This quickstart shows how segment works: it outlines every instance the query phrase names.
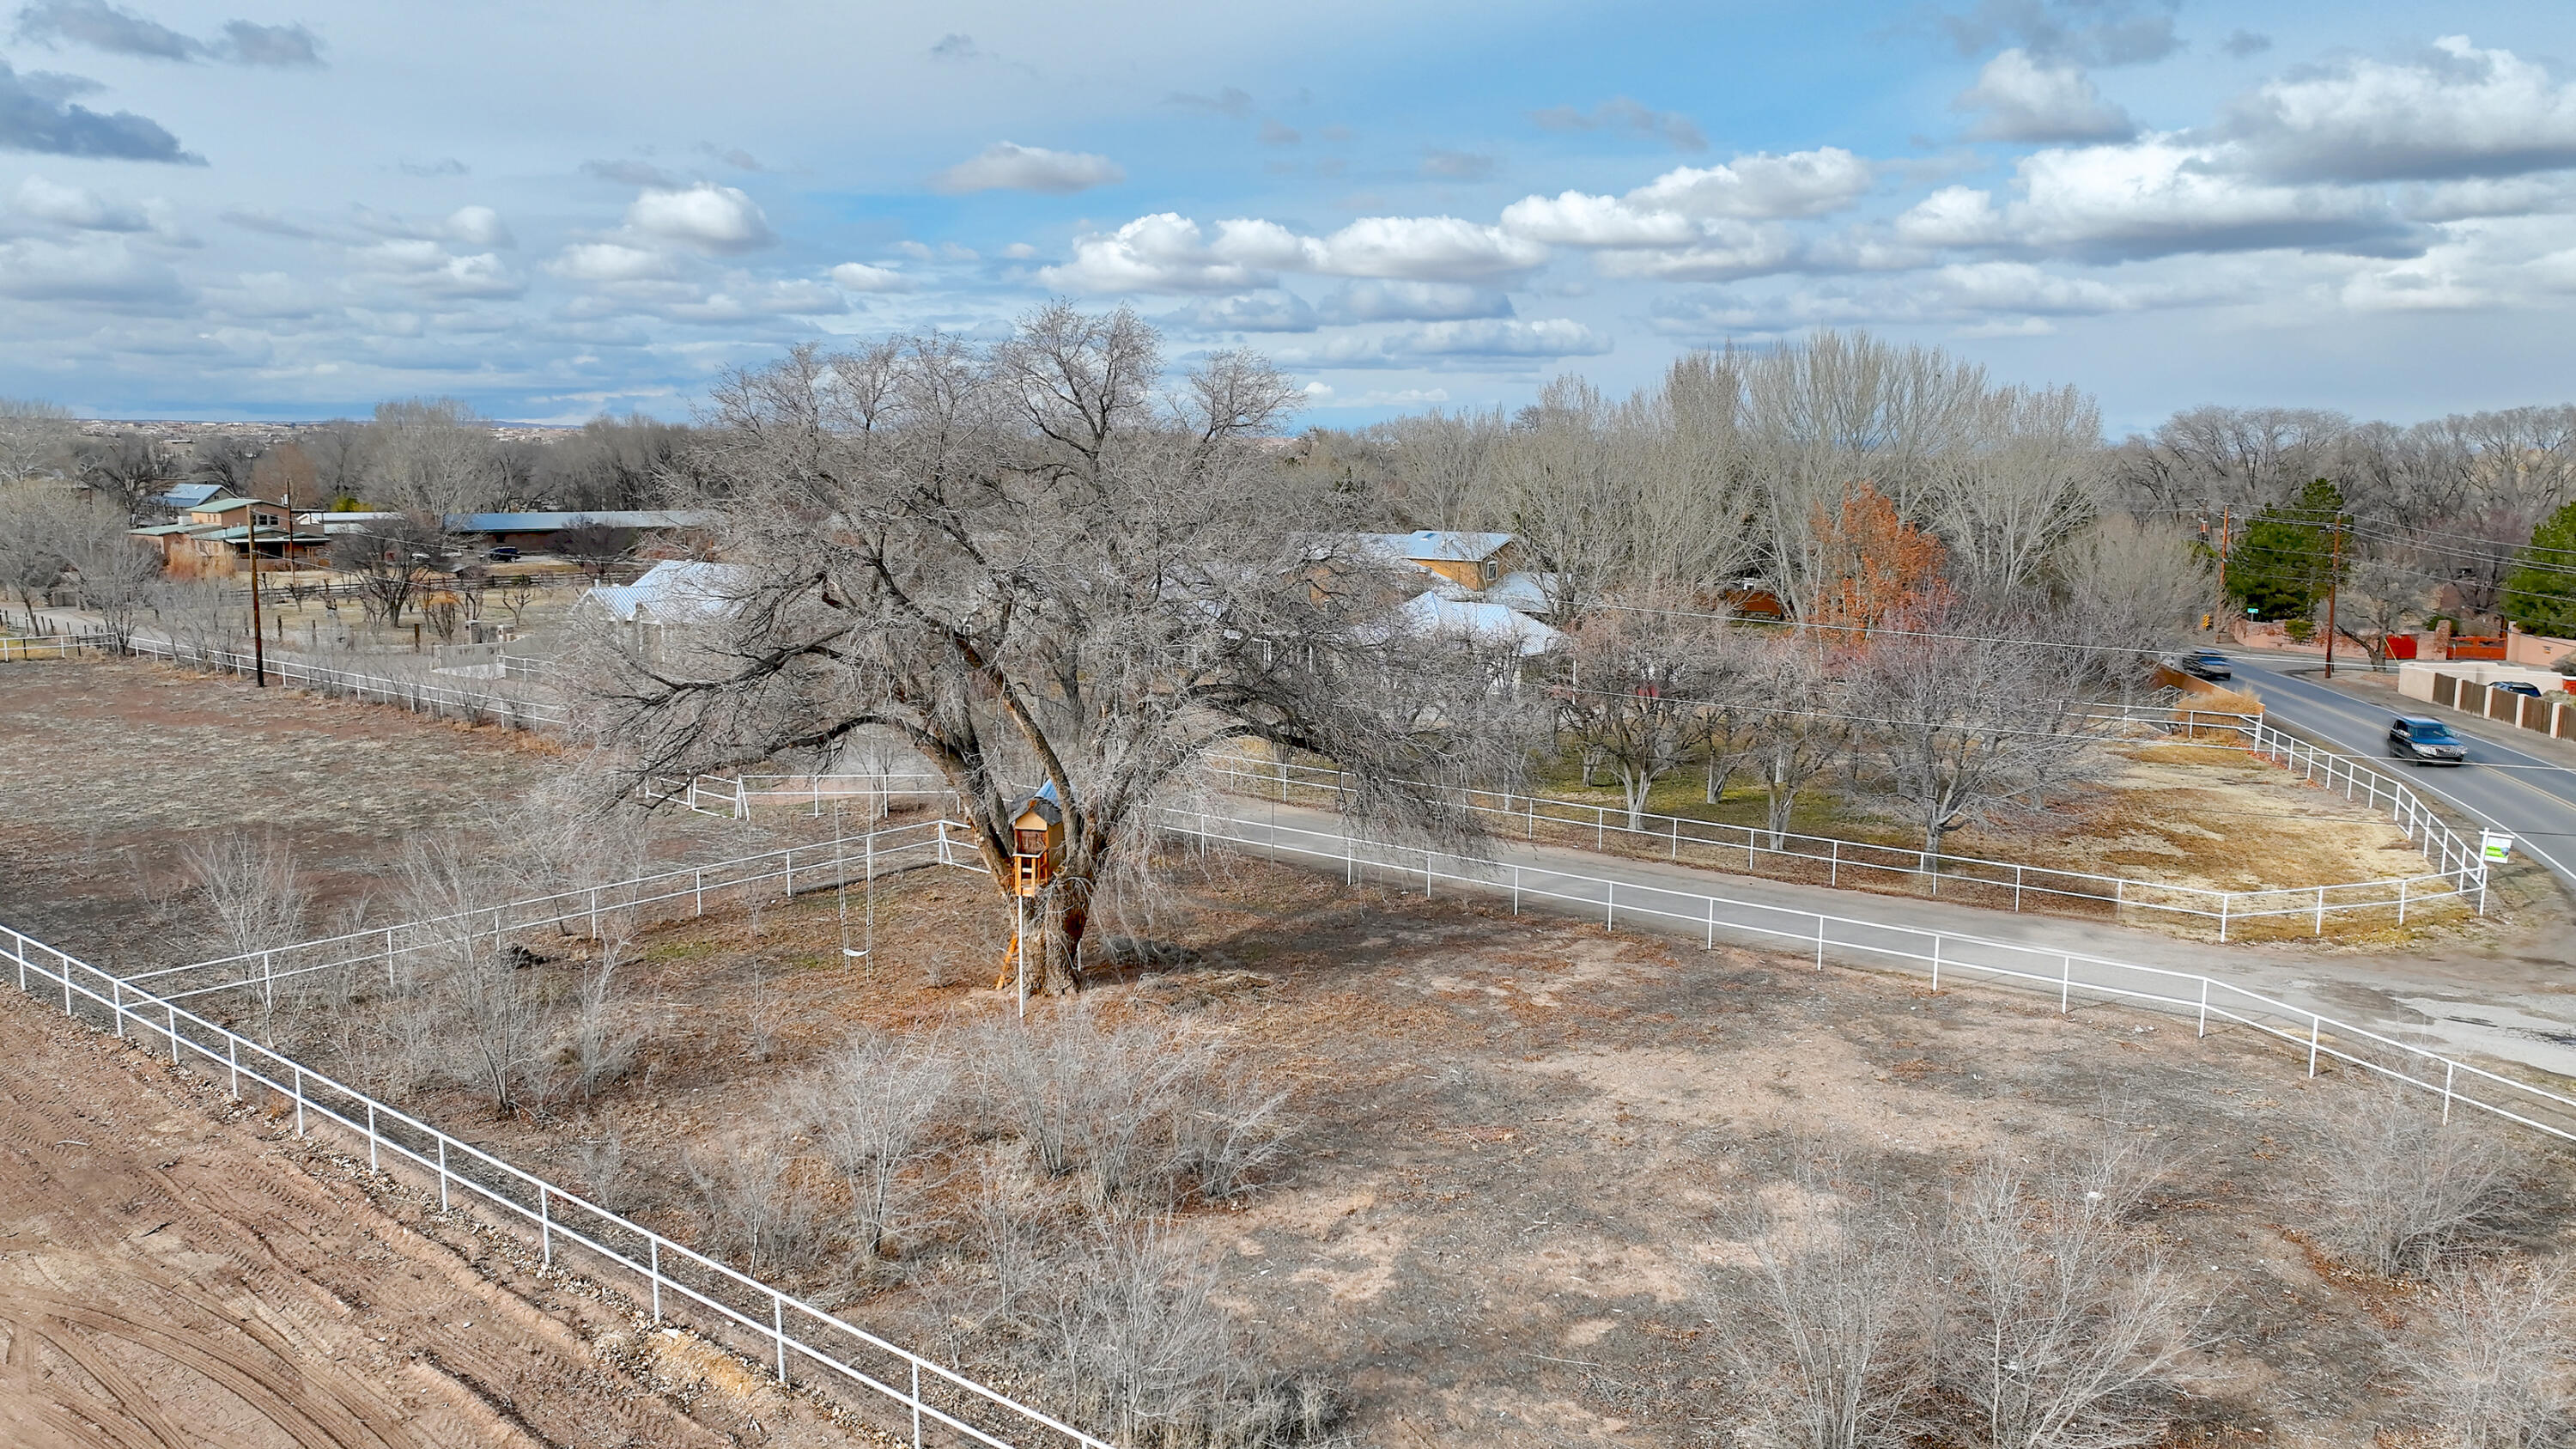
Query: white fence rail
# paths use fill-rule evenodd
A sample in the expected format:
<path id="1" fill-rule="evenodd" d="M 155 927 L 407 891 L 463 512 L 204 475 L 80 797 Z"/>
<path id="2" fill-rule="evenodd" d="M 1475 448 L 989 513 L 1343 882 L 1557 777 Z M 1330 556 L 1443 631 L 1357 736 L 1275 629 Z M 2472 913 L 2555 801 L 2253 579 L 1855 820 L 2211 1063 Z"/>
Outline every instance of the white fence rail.
<path id="1" fill-rule="evenodd" d="M 2370 763 L 2284 735 L 2255 716 L 2141 708 L 2117 718 L 2233 734 L 2255 753 L 2382 813 L 2425 852 L 2435 871 L 2368 881 L 2230 892 L 2055 868 L 1648 813 L 1631 822 L 1624 808 L 1534 795 L 1428 786 L 1485 817 L 1498 832 L 1551 841 L 1609 852 L 1614 842 L 1628 855 L 1659 855 L 1671 863 L 1758 873 L 1769 867 L 1817 877 L 1834 888 L 1914 876 L 1975 905 L 2015 910 L 2078 902 L 2208 921 L 2224 943 L 2251 921 L 2287 918 L 2322 936 L 2330 918 L 2378 913 L 2404 925 L 2410 913 L 2442 900 L 2466 899 L 2483 912 L 2487 870 L 2471 842 L 2436 815 L 2406 786 Z M 666 778 L 648 783 L 648 793 L 705 813 L 748 819 L 754 802 L 809 803 L 818 815 L 827 800 L 861 799 L 882 812 L 896 796 L 946 802 L 952 793 L 937 775 L 818 775 Z M 1225 789 L 1339 810 L 1347 796 L 1347 777 L 1333 769 L 1218 755 L 1208 771 Z"/>
<path id="2" fill-rule="evenodd" d="M 1759 874 L 1767 867 L 1837 888 L 1915 877 L 1973 904 L 2016 911 L 2075 901 L 2208 920 L 2223 942 L 2249 919 L 2296 917 L 2321 935 L 2330 916 L 2393 910 L 2396 922 L 2433 901 L 2473 894 L 2482 883 L 2482 871 L 2461 876 L 2436 872 L 2356 883 L 2225 891 L 1805 834 L 1644 812 L 1633 819 L 1623 807 L 1526 794 L 1423 786 L 1486 818 L 1490 827 L 1525 839 L 1663 859 L 1670 863 Z M 1348 797 L 1347 777 L 1337 770 L 1221 755 L 1209 767 L 1233 792 L 1337 810 Z M 2404 803 L 2373 797 L 2403 829 Z"/>
<path id="3" fill-rule="evenodd" d="M 983 870 L 971 848 L 960 850 L 953 822 L 932 819 L 848 839 L 802 845 L 716 862 L 668 868 L 621 881 L 537 895 L 465 913 L 409 921 L 127 976 L 126 984 L 171 1001 L 188 1002 L 228 991 L 255 992 L 270 1001 L 281 986 L 291 988 L 303 978 L 332 970 L 382 970 L 391 982 L 409 957 L 450 949 L 463 932 L 486 940 L 543 928 L 578 929 L 596 939 L 602 919 L 629 912 L 639 921 L 704 915 L 709 901 L 739 903 L 773 891 L 782 897 L 840 886 L 931 863 Z"/>
<path id="4" fill-rule="evenodd" d="M 280 651 L 267 655 L 263 671 L 274 681 L 332 696 L 383 703 L 425 714 L 525 729 L 568 724 L 571 712 L 564 704 L 495 690 L 463 688 L 312 664 Z M 18 641 L 52 648 L 22 657 L 61 658 L 69 651 L 92 650 L 151 658 L 247 677 L 262 668 L 258 656 L 240 651 L 203 647 L 140 636 L 129 637 L 121 647 L 108 633 L 92 633 L 35 641 Z M 0 659 L 21 657 L 0 651 Z"/>
<path id="5" fill-rule="evenodd" d="M 765 1361 L 782 1385 L 800 1381 L 833 1389 L 879 1410 L 879 1424 L 916 1445 L 978 1444 L 1003 1449 L 1116 1449 L 1103 1441 L 642 1226 L 268 1048 L 7 927 L 0 927 L 0 948 L 22 991 L 225 1085 L 236 1100 L 264 1091 L 292 1109 L 299 1137 L 319 1125 L 337 1129 L 365 1150 L 371 1171 L 410 1173 L 425 1187 L 434 1182 L 441 1209 L 479 1205 L 535 1239 L 547 1268 L 561 1257 L 649 1305 L 653 1322 L 684 1321 L 717 1341 Z"/>
<path id="6" fill-rule="evenodd" d="M 1697 937 L 1711 950 L 1722 939 L 1797 952 L 1820 969 L 1829 959 L 1928 972 L 1935 990 L 1947 979 L 1998 983 L 2055 995 L 2062 1013 L 2080 998 L 2131 1003 L 2190 1016 L 2204 1037 L 2214 1022 L 2251 1028 L 2303 1055 L 2311 1077 L 2327 1061 L 2348 1064 L 2440 1096 L 2446 1121 L 2455 1103 L 2576 1142 L 2576 1100 L 2254 992 L 2213 977 L 1930 928 L 1837 915 L 1504 861 L 1479 861 L 1420 848 L 1207 813 L 1166 811 L 1160 824 L 1172 834 L 1239 850 L 1339 867 L 1347 883 L 1419 888 L 1429 897 L 1440 886 L 1509 902 L 1514 915 L 1535 904 L 1602 922 Z"/>

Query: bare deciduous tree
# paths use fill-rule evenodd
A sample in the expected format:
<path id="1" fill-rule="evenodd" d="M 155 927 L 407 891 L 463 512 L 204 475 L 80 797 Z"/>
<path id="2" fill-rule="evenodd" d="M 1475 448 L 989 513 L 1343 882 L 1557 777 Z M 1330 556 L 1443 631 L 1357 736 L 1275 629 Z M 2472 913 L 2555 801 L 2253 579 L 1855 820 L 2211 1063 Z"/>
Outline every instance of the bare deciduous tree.
<path id="1" fill-rule="evenodd" d="M 1953 1203 L 1947 1246 L 1950 1286 L 1938 1332 L 1940 1382 L 1974 1410 L 1970 1441 L 2000 1449 L 2109 1449 L 2157 1442 L 2167 1427 L 2156 1401 L 2162 1382 L 2194 1342 L 2189 1294 L 2156 1248 L 2134 1235 L 2113 1210 L 2133 1169 L 2071 1174 L 2034 1185 L 2001 1159 L 1989 1159 Z"/>
<path id="2" fill-rule="evenodd" d="M 434 528 L 446 515 L 478 511 L 489 503 L 493 494 L 492 439 L 488 424 L 463 402 L 450 398 L 412 398 L 378 405 L 369 441 L 372 487 L 383 494 L 383 503 L 422 519 Z"/>
<path id="3" fill-rule="evenodd" d="M 2389 649 L 2389 638 L 2421 619 L 2431 597 L 2430 581 L 2414 569 L 2393 560 L 2369 557 L 2356 564 L 2340 585 L 2336 614 L 2338 632 L 2360 641 L 2374 666 L 2385 664 Z"/>
<path id="4" fill-rule="evenodd" d="M 402 519 L 372 521 L 365 529 L 331 535 L 330 558 L 333 568 L 353 576 L 363 609 L 391 625 L 399 625 L 403 611 L 429 582 L 445 552 L 445 541 L 435 527 Z"/>
<path id="5" fill-rule="evenodd" d="M 456 836 L 415 837 L 402 860 L 402 907 L 428 941 L 413 963 L 428 988 L 423 1006 L 435 1007 L 446 1072 L 505 1116 L 544 1100 L 554 1085 L 548 1053 L 558 1034 L 552 1000 L 538 975 L 515 962 L 490 909 L 512 894 L 494 865 Z"/>
<path id="6" fill-rule="evenodd" d="M 1862 1449 L 1910 1442 L 1921 1421 L 1920 1397 L 1931 1380 L 1919 1230 L 1809 1158 L 1791 1176 L 1796 1209 L 1757 1199 L 1724 1220 L 1728 1235 L 1746 1245 L 1754 1261 L 1749 1270 L 1728 1276 L 1715 1302 L 1725 1329 L 1723 1351 L 1753 1396 L 1755 1411 L 1739 1429 L 1751 1441 L 1791 1449 Z"/>
<path id="7" fill-rule="evenodd" d="M 2056 567 L 2070 629 L 2087 642 L 2135 649 L 2137 654 L 2103 656 L 2116 672 L 2130 673 L 2134 666 L 2178 645 L 2202 615 L 2217 604 L 2212 565 L 2181 529 L 2169 524 L 2147 523 L 2125 514 L 2109 514 L 2068 541 L 2057 555 Z"/>
<path id="8" fill-rule="evenodd" d="M 2105 484 L 2099 408 L 2088 395 L 2068 387 L 2040 390 L 2001 388 L 1979 398 L 1971 428 L 1972 442 L 1939 459 L 1935 525 L 1947 544 L 1959 584 L 1977 598 L 2002 599 L 2015 595 L 2034 579 L 2050 554 L 2068 536 L 2094 519 L 2103 505 Z"/>
<path id="9" fill-rule="evenodd" d="M 74 437 L 72 413 L 61 405 L 39 400 L 19 398 L 0 398 L 0 487 L 60 471 L 68 461 Z"/>
<path id="10" fill-rule="evenodd" d="M 1605 765 L 1620 783 L 1631 830 L 1638 827 L 1655 782 L 1681 766 L 1703 732 L 1700 725 L 1713 697 L 1723 692 L 1725 675 L 1736 651 L 1724 634 L 1724 615 L 1689 608 L 1688 597 L 1651 593 L 1599 607 L 1572 631 L 1564 661 L 1566 676 L 1553 690 L 1559 724 L 1590 764 Z"/>
<path id="11" fill-rule="evenodd" d="M 2310 1215 L 2321 1243 L 2332 1253 L 2355 1265 L 2385 1274 L 2428 1271 L 2461 1236 L 2492 1222 L 2507 1203 L 2511 1185 L 2506 1154 L 2497 1141 L 2465 1120 L 2446 1124 L 2420 1100 L 2408 1100 L 2397 1089 L 2371 1085 L 2322 1101 L 2314 1115 L 2318 1136 Z"/>
<path id="12" fill-rule="evenodd" d="M 2437 1267 L 2421 1316 L 2412 1331 L 2392 1337 L 2391 1348 L 2425 1406 L 2439 1443 L 2457 1449 L 2532 1449 L 2565 1443 L 2576 1419 L 2576 1383 L 2571 1383 L 2571 1359 L 2576 1359 L 2576 1334 L 2570 1331 L 2567 1304 L 2570 1276 L 2564 1265 L 2503 1261 Z"/>
<path id="13" fill-rule="evenodd" d="M 804 1119 L 827 1160 L 842 1174 L 851 1195 L 851 1228 L 862 1251 L 870 1257 L 881 1255 L 888 1237 L 908 1227 L 925 1185 L 914 1178 L 927 1135 L 954 1087 L 953 1045 L 935 1035 L 899 1038 L 871 1032 L 852 1036 L 806 1088 L 803 1098 Z"/>
<path id="14" fill-rule="evenodd" d="M 1935 636 L 1875 640 L 1853 671 L 1858 712 L 1869 718 L 1870 759 L 1890 793 L 1909 807 L 1926 852 L 1938 852 L 1947 834 L 1968 825 L 2043 815 L 2058 791 L 2100 769 L 2100 753 L 2083 717 L 2071 654 L 2019 636 L 2035 630 L 2031 622 L 1976 620 L 1945 611 L 1909 621 Z"/>
<path id="15" fill-rule="evenodd" d="M 211 934 L 226 955 L 244 955 L 282 947 L 303 938 L 312 892 L 288 841 L 272 829 L 255 833 L 245 829 L 232 829 L 193 841 L 182 850 L 182 869 L 201 896 Z"/>
<path id="16" fill-rule="evenodd" d="M 1089 317 L 1061 304 L 1030 315 L 1009 341 L 980 352 L 953 338 L 927 335 L 836 358 L 810 350 L 717 387 L 702 468 L 725 521 L 718 531 L 737 580 L 726 616 L 703 630 L 674 632 L 655 657 L 619 649 L 602 694 L 605 732 L 633 746 L 638 769 L 661 773 L 821 755 L 855 730 L 892 728 L 948 778 L 999 893 L 1011 890 L 1009 819 L 1022 791 L 1049 783 L 1064 811 L 1064 843 L 1038 912 L 1044 949 L 1030 978 L 1044 992 L 1072 991 L 1092 898 L 1109 872 L 1142 869 L 1154 843 L 1157 799 L 1210 751 L 1246 736 L 1333 758 L 1356 780 L 1356 808 L 1393 828 L 1472 833 L 1460 811 L 1401 780 L 1493 779 L 1514 759 L 1507 732 L 1484 724 L 1509 706 L 1473 643 L 1388 632 L 1378 608 L 1394 577 L 1357 542 L 1315 532 L 1335 515 L 1329 496 L 1292 496 L 1254 440 L 1285 410 L 1294 389 L 1260 359 L 1232 352 L 1209 358 L 1168 401 L 1157 401 L 1158 339 L 1131 313 Z"/>
<path id="17" fill-rule="evenodd" d="M 790 1179 L 793 1131 L 785 1121 L 756 1120 L 715 1139 L 682 1149 L 682 1163 L 697 1193 L 717 1251 L 738 1258 L 747 1272 L 758 1273 L 800 1266 L 813 1246 L 811 1198 Z"/>

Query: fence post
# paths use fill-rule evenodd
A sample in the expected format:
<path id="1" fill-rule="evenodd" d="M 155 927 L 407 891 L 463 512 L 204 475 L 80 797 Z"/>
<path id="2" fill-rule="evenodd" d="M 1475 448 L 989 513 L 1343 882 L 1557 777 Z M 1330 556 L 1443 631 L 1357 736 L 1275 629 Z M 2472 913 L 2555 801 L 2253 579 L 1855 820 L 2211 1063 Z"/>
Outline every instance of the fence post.
<path id="1" fill-rule="evenodd" d="M 922 1405 L 920 1387 L 920 1360 L 913 1357 L 910 1361 L 911 1377 L 911 1387 L 912 1433 L 914 1449 L 922 1449 L 923 1443 L 922 1420 Z"/>
<path id="2" fill-rule="evenodd" d="M 2316 1076 L 2322 1017 L 2312 1012 L 2312 1025 L 2311 1048 L 2308 1066 L 2308 1074 L 2311 1079 Z"/>
<path id="3" fill-rule="evenodd" d="M 1839 856 L 1839 839 L 1831 841 L 1831 848 L 1829 856 L 1829 885 L 1838 886 Z"/>
<path id="4" fill-rule="evenodd" d="M 2231 893 L 2221 892 L 2218 941 L 2225 944 L 2228 939 L 2229 908 Z"/>
<path id="5" fill-rule="evenodd" d="M 2316 888 L 2315 924 L 2314 933 L 2321 938 L 2325 905 L 2325 887 L 2321 885 Z"/>
<path id="6" fill-rule="evenodd" d="M 1931 987 L 1934 992 L 1938 993 L 1941 961 L 1942 936 L 1936 931 L 1932 937 L 1932 958 Z"/>
<path id="7" fill-rule="evenodd" d="M 2200 997 L 2197 1036 L 2205 1038 L 2207 1033 L 2208 1003 L 2210 979 L 2204 975 L 2200 981 Z"/>
<path id="8" fill-rule="evenodd" d="M 2397 923 L 2402 926 L 2405 922 L 2408 903 L 2408 878 L 2403 877 L 2399 878 L 2399 896 L 2397 918 Z"/>
<path id="9" fill-rule="evenodd" d="M 703 868 L 693 869 L 694 914 L 702 918 L 704 912 L 703 903 Z"/>
<path id="10" fill-rule="evenodd" d="M 170 1039 L 172 1063 L 175 1069 L 180 1066 L 179 1036 L 176 1027 L 175 1004 L 165 1003 L 167 1018 L 167 1028 Z"/>
<path id="11" fill-rule="evenodd" d="M 1511 866 L 1512 898 L 1512 914 L 1517 917 L 1520 907 L 1521 883 L 1521 867 L 1515 862 Z"/>
<path id="12" fill-rule="evenodd" d="M 1820 912 L 1816 917 L 1815 969 L 1820 971 L 1823 966 L 1826 929 L 1826 921 Z"/>
<path id="13" fill-rule="evenodd" d="M 110 977 L 112 992 L 112 1019 L 115 1035 L 121 1039 L 125 1036 L 124 1025 L 124 1010 L 121 999 L 121 979 Z"/>
<path id="14" fill-rule="evenodd" d="M 783 1326 L 783 1295 L 772 1289 L 773 1307 L 773 1329 L 776 1346 L 776 1373 L 781 1386 L 788 1382 L 786 1343 Z"/>
<path id="15" fill-rule="evenodd" d="M 305 1136 L 305 1095 L 302 1082 L 302 1069 L 299 1063 L 295 1067 L 293 1077 L 293 1090 L 296 1107 L 296 1132 L 299 1138 Z"/>
<path id="16" fill-rule="evenodd" d="M 1715 899 L 1712 895 L 1703 898 L 1707 916 L 1707 930 L 1703 949 L 1714 950 L 1714 913 Z"/>
<path id="17" fill-rule="evenodd" d="M 237 1102 L 242 1101 L 239 1083 L 238 1048 L 238 1037 L 227 1032 L 227 1060 L 230 1072 L 229 1096 Z"/>
<path id="18" fill-rule="evenodd" d="M 2457 1066 L 2457 1061 L 2448 1061 L 2446 1065 L 2445 1081 L 2443 1091 L 2443 1121 L 2446 1126 L 2450 1119 L 2453 1095 L 2453 1087 Z"/>
<path id="19" fill-rule="evenodd" d="M 651 1281 L 652 1301 L 652 1323 L 657 1326 L 662 1322 L 662 1276 L 659 1271 L 658 1262 L 659 1235 L 649 1235 L 648 1240 L 648 1273 Z"/>
<path id="20" fill-rule="evenodd" d="M 550 1192 L 545 1183 L 539 1181 L 539 1213 L 541 1228 L 541 1265 L 551 1267 L 551 1249 Z"/>
<path id="21" fill-rule="evenodd" d="M 2071 987 L 2071 955 L 2064 955 L 2062 959 L 2061 1004 L 2061 1015 L 2069 1014 L 2070 1009 Z"/>
<path id="22" fill-rule="evenodd" d="M 447 1166 L 447 1140 L 444 1133 L 440 1133 L 437 1140 L 438 1154 L 437 1163 L 439 1182 L 440 1208 L 443 1213 L 449 1210 L 449 1176 Z"/>
<path id="23" fill-rule="evenodd" d="M 1607 880 L 1605 892 L 1605 933 L 1615 928 L 1615 900 L 1616 880 Z"/>
<path id="24" fill-rule="evenodd" d="M 367 1105 L 366 1126 L 370 1152 L 370 1173 L 380 1172 L 375 1102 L 368 1098 Z"/>

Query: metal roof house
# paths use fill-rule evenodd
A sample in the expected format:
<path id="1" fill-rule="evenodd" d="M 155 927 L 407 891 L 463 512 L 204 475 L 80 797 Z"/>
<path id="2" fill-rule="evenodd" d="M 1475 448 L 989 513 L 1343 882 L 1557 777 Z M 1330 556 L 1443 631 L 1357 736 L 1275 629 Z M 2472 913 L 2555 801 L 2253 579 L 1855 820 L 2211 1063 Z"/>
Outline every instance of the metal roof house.
<path id="1" fill-rule="evenodd" d="M 686 560 L 667 560 L 657 563 L 629 585 L 600 585 L 585 591 L 574 607 L 586 611 L 595 610 L 612 622 L 623 624 L 685 625 L 712 622 L 729 616 L 740 608 L 742 592 L 750 586 L 749 574 L 734 565 Z"/>
<path id="2" fill-rule="evenodd" d="M 212 501 L 233 496 L 227 484 L 199 482 L 174 485 L 164 492 L 146 500 L 147 504 L 177 512 L 184 512 Z"/>
<path id="3" fill-rule="evenodd" d="M 1432 590 L 1404 603 L 1395 612 L 1408 628 L 1420 633 L 1471 638 L 1486 644 L 1508 644 L 1524 658 L 1545 652 L 1565 639 L 1562 632 L 1543 622 L 1501 604 L 1480 601 L 1449 599 Z"/>
<path id="4" fill-rule="evenodd" d="M 1363 542 L 1391 557 L 1412 563 L 1467 589 L 1483 589 L 1517 566 L 1518 539 L 1511 533 L 1444 530 L 1420 530 L 1407 534 L 1363 534 Z"/>

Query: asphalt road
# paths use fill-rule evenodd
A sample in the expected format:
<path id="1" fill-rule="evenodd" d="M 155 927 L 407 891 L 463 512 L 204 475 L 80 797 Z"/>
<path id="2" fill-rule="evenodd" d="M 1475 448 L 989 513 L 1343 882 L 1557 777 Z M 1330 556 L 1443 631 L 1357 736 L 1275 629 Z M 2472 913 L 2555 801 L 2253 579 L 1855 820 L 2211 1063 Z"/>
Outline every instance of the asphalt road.
<path id="1" fill-rule="evenodd" d="M 2474 821 L 2515 835 L 2517 851 L 2544 865 L 2565 885 L 2576 889 L 2576 768 L 2468 733 L 2461 714 L 2424 704 L 2419 712 L 2451 724 L 2467 749 L 2469 763 L 2459 767 L 2421 766 L 2386 759 L 2386 735 L 2394 710 L 2321 685 L 2315 679 L 2316 659 L 2228 652 L 2240 684 L 2259 697 L 2276 720 L 2309 736 L 2357 754 L 2382 759 L 2424 795 L 2447 803 Z"/>

